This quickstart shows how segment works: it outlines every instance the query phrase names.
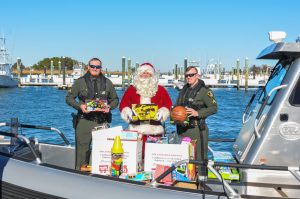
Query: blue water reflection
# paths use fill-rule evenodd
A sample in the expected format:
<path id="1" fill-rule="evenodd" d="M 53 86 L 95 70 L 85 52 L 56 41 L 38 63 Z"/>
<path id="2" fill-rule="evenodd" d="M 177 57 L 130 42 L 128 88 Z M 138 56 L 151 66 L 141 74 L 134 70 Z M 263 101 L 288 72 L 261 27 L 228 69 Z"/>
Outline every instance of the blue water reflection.
<path id="1" fill-rule="evenodd" d="M 11 117 L 18 117 L 21 122 L 28 124 L 54 127 L 59 129 L 63 132 L 73 145 L 75 140 L 74 135 L 74 130 L 71 121 L 71 113 L 76 111 L 74 109 L 65 104 L 65 98 L 68 91 L 59 90 L 54 87 L 22 87 L 24 88 L 0 89 L 0 122 L 9 122 Z M 247 93 L 242 90 L 238 91 L 233 88 L 217 88 L 213 90 L 219 108 L 218 113 L 208 118 L 207 121 L 210 131 L 210 137 L 219 138 L 235 138 L 242 125 L 242 115 L 245 108 L 252 95 L 256 89 L 250 89 Z M 43 141 L 54 143 L 62 143 L 61 138 L 53 132 L 36 130 L 31 131 L 30 135 L 34 136 Z M 112 126 L 122 125 L 126 129 L 128 125 L 121 119 L 119 109 L 112 110 L 113 116 Z M 216 150 L 230 150 L 233 143 L 211 143 L 211 146 Z M 178 91 L 172 88 L 167 88 L 173 102 L 175 102 L 178 95 Z M 175 131 L 175 126 L 171 125 L 168 120 L 166 123 L 166 128 L 167 132 Z M 123 95 L 123 91 L 119 90 L 117 92 L 120 99 Z M 24 134 L 29 134 L 28 129 L 24 129 L 20 132 Z M 1 130 L 9 130 L 6 128 L 1 128 Z"/>

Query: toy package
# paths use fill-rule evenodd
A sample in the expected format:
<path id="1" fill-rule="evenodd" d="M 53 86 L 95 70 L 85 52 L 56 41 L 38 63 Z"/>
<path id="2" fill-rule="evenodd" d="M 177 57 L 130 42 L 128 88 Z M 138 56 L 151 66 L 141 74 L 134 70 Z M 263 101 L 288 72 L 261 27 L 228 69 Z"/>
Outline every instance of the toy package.
<path id="1" fill-rule="evenodd" d="M 109 110 L 109 106 L 108 105 L 107 100 L 103 100 L 98 99 L 94 100 L 87 100 L 86 104 L 87 106 L 87 110 L 90 111 L 107 111 Z"/>
<path id="2" fill-rule="evenodd" d="M 177 181 L 186 182 L 191 182 L 195 181 L 196 173 L 196 168 L 194 164 L 182 164 L 174 170 L 172 172 L 172 176 L 173 180 Z"/>
<path id="3" fill-rule="evenodd" d="M 154 104 L 133 104 L 132 106 L 132 110 L 134 114 L 132 118 L 133 118 L 134 121 L 143 121 L 156 120 L 158 108 L 158 106 Z"/>
<path id="4" fill-rule="evenodd" d="M 232 180 L 239 181 L 240 179 L 239 173 L 237 169 L 232 167 L 220 166 L 222 167 L 216 167 L 217 170 L 224 180 Z M 213 157 L 214 161 L 219 162 L 232 163 L 236 163 L 235 159 L 234 158 L 230 152 L 222 151 L 214 151 L 213 153 Z M 216 176 L 210 171 L 208 171 L 208 178 L 216 178 Z"/>
<path id="5" fill-rule="evenodd" d="M 150 181 L 152 178 L 152 172 L 138 172 L 138 173 L 130 175 L 131 174 L 126 175 L 125 178 L 126 179 L 137 181 Z"/>

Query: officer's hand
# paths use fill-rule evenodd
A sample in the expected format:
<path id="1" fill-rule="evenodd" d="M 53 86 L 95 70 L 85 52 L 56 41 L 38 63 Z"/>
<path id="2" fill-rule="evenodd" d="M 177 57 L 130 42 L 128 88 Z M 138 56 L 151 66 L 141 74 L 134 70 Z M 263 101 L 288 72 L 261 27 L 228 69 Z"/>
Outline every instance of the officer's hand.
<path id="1" fill-rule="evenodd" d="M 101 112 L 108 113 L 110 111 L 110 107 L 109 104 L 106 108 L 101 110 Z"/>
<path id="2" fill-rule="evenodd" d="M 82 104 L 81 103 L 80 108 L 83 113 L 89 113 L 89 110 L 88 112 L 86 104 Z"/>
<path id="3" fill-rule="evenodd" d="M 199 115 L 197 111 L 191 108 L 186 108 L 186 111 L 188 115 L 188 117 L 198 117 Z"/>

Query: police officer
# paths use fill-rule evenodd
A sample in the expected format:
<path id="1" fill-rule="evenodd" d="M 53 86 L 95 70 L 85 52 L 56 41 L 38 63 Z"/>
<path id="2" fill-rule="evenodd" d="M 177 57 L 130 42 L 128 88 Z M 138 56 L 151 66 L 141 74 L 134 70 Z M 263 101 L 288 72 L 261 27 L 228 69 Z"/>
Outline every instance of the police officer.
<path id="1" fill-rule="evenodd" d="M 189 124 L 185 125 L 177 125 L 177 132 L 180 137 L 189 137 L 197 141 L 196 146 L 196 160 L 202 160 L 207 161 L 208 141 L 208 129 L 205 123 L 205 119 L 209 116 L 217 112 L 217 104 L 215 100 L 214 96 L 211 90 L 207 87 L 205 85 L 203 81 L 199 79 L 199 76 L 197 68 L 193 66 L 191 66 L 186 69 L 185 74 L 186 84 L 180 92 L 175 105 L 185 106 L 189 119 Z M 206 167 L 198 166 L 198 172 L 199 180 L 205 181 L 207 174 Z"/>
<path id="2" fill-rule="evenodd" d="M 76 143 L 76 158 L 75 169 L 80 170 L 81 166 L 83 168 L 87 166 L 89 162 L 90 154 L 90 146 L 92 138 L 91 132 L 93 128 L 97 126 L 108 127 L 108 125 L 111 121 L 112 117 L 111 110 L 117 107 L 119 100 L 117 94 L 113 85 L 111 81 L 104 76 L 101 72 L 102 67 L 102 63 L 100 59 L 96 58 L 92 58 L 88 63 L 88 72 L 82 77 L 76 80 L 73 85 L 71 90 L 68 94 L 66 98 L 66 103 L 74 108 L 78 110 L 77 119 L 75 122 L 76 136 L 75 135 Z M 87 110 L 86 101 L 93 99 L 106 100 L 110 108 L 108 111 L 94 112 L 90 112 Z"/>

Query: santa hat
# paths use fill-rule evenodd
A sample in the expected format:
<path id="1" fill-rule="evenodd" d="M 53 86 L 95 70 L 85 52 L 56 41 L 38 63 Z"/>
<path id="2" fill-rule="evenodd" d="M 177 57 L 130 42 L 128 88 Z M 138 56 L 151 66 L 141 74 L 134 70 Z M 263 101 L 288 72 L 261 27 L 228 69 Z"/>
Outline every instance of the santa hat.
<path id="1" fill-rule="evenodd" d="M 145 72 L 146 71 L 152 74 L 156 73 L 155 72 L 154 66 L 150 63 L 147 62 L 142 64 L 138 67 L 138 71 L 141 72 Z"/>

